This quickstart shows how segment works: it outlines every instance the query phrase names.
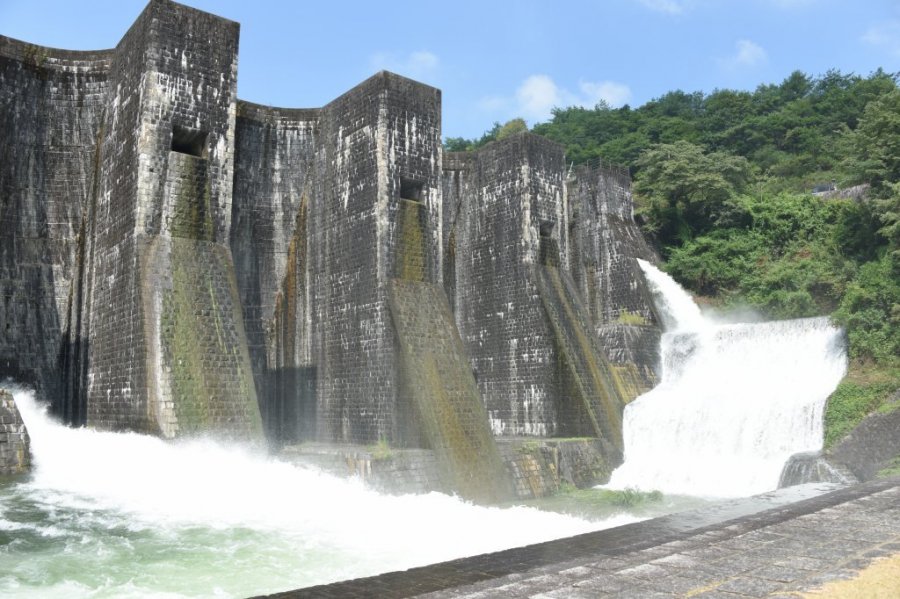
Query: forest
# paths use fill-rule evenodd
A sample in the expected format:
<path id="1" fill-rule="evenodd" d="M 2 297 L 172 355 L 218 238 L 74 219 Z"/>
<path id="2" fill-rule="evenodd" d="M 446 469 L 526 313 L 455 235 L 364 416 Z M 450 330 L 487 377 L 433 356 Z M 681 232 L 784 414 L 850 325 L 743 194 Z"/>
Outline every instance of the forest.
<path id="1" fill-rule="evenodd" d="M 828 314 L 847 331 L 850 372 L 830 399 L 826 415 L 826 447 L 836 442 L 869 412 L 900 407 L 900 401 L 888 401 L 900 385 L 900 76 L 879 70 L 865 77 L 831 70 L 818 78 L 796 71 L 779 84 L 760 84 L 754 91 L 716 90 L 711 93 L 672 91 L 637 108 L 608 106 L 556 108 L 549 121 L 532 126 L 531 131 L 563 144 L 573 165 L 599 162 L 627 166 L 632 174 L 636 218 L 663 260 L 665 270 L 706 304 L 723 309 L 750 310 L 769 320 Z M 447 138 L 443 144 L 448 151 L 470 150 L 529 128 L 522 118 L 496 124 L 479 139 Z"/>

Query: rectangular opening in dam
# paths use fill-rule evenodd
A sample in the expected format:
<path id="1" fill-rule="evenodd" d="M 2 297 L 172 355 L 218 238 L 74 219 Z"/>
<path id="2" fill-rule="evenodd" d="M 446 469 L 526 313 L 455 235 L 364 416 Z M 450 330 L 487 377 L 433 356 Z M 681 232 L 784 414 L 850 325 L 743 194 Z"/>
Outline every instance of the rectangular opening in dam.
<path id="1" fill-rule="evenodd" d="M 424 184 L 421 182 L 404 178 L 400 178 L 400 198 L 419 202 L 423 202 L 423 190 Z"/>
<path id="2" fill-rule="evenodd" d="M 553 238 L 553 234 L 555 223 L 548 221 L 542 221 L 539 225 L 539 242 L 540 264 L 548 266 L 559 266 L 559 248 L 557 240 Z"/>
<path id="3" fill-rule="evenodd" d="M 171 147 L 171 151 L 190 155 L 202 158 L 206 158 L 206 153 L 208 132 L 186 128 L 178 125 L 173 125 Z"/>

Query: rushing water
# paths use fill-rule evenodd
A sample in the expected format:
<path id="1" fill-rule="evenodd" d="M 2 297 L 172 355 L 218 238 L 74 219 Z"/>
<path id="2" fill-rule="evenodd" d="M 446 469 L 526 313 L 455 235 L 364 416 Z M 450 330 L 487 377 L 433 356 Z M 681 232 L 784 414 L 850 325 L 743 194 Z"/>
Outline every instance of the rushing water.
<path id="1" fill-rule="evenodd" d="M 29 392 L 14 389 L 16 400 L 30 433 L 35 469 L 31 475 L 0 483 L 0 597 L 240 597 L 378 573 L 565 536 L 629 522 L 638 518 L 621 515 L 599 522 L 522 507 L 485 509 L 442 494 L 387 496 L 366 489 L 359 483 L 287 464 L 243 448 L 227 447 L 208 441 L 172 443 L 137 434 L 100 432 L 62 427 L 48 418 Z"/>
<path id="2" fill-rule="evenodd" d="M 752 324 L 717 324 L 703 315 L 688 295 L 663 273 L 642 262 L 667 330 L 662 339 L 662 384 L 627 406 L 624 422 L 626 464 L 615 471 L 610 487 L 665 491 L 667 502 L 632 514 L 611 516 L 606 503 L 594 511 L 595 497 L 573 496 L 585 509 L 562 506 L 567 512 L 600 514 L 584 519 L 525 507 L 485 508 L 442 494 L 386 496 L 364 488 L 358 481 L 341 479 L 279 461 L 244 447 L 224 446 L 208 440 L 173 443 L 142 435 L 64 428 L 47 417 L 30 392 L 13 389 L 31 437 L 35 470 L 29 475 L 0 482 L 0 597 L 241 597 L 406 568 L 599 529 L 694 505 L 697 501 L 678 495 L 717 497 L 745 496 L 775 489 L 784 462 L 792 454 L 821 448 L 823 403 L 844 373 L 846 361 L 841 333 L 823 318 Z"/>
<path id="3" fill-rule="evenodd" d="M 746 496 L 776 489 L 784 462 L 794 453 L 821 449 L 823 438 L 823 412 L 825 401 L 846 372 L 846 358 L 842 333 L 825 318 L 817 318 L 759 323 L 719 324 L 703 316 L 689 295 L 665 274 L 648 263 L 640 261 L 666 327 L 661 344 L 661 384 L 627 406 L 624 417 L 625 463 L 614 472 L 609 488 L 635 487 L 640 489 L 714 497 Z"/>

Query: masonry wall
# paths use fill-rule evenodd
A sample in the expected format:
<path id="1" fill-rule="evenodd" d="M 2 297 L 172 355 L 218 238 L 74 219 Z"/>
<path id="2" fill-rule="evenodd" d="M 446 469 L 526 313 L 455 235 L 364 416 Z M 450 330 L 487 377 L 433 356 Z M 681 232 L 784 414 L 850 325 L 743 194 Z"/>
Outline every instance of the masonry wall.
<path id="1" fill-rule="evenodd" d="M 259 417 L 228 241 L 230 229 L 236 99 L 237 24 L 172 3 L 158 0 L 151 3 L 115 50 L 101 153 L 101 182 L 91 220 L 93 228 L 86 252 L 86 285 L 90 300 L 83 336 L 87 337 L 87 421 L 94 427 L 112 429 L 130 428 L 170 436 L 225 427 L 231 433 L 252 435 L 259 430 Z M 208 269 L 195 273 L 195 264 L 208 264 Z M 205 338 L 206 331 L 216 331 L 216 337 Z"/>
<path id="2" fill-rule="evenodd" d="M 70 328 L 78 325 L 70 320 L 75 299 L 70 291 L 80 265 L 80 247 L 84 209 L 96 180 L 96 146 L 105 104 L 112 51 L 74 52 L 41 47 L 0 36 L 0 221 L 0 379 L 7 377 L 35 385 L 41 393 L 58 401 L 56 408 L 63 409 L 61 399 L 64 392 L 64 353 Z"/>
<path id="3" fill-rule="evenodd" d="M 257 393 L 268 433 L 280 442 L 300 441 L 314 436 L 316 367 L 318 355 L 315 283 L 316 271 L 312 266 L 310 246 L 317 230 L 310 222 L 312 208 L 321 192 L 320 109 L 279 109 L 239 101 L 236 125 L 235 169 L 230 244 L 235 266 Z"/>
<path id="4" fill-rule="evenodd" d="M 656 382 L 660 328 L 653 303 L 637 259 L 658 263 L 658 258 L 649 246 L 634 221 L 630 177 L 626 170 L 599 165 L 592 167 L 579 167 L 570 183 L 569 201 L 572 214 L 570 256 L 571 272 L 594 322 L 601 347 L 611 364 L 636 368 L 622 375 L 634 379 L 640 392 L 653 386 Z"/>
<path id="5" fill-rule="evenodd" d="M 458 238 L 463 225 L 461 221 L 464 198 L 469 197 L 475 192 L 476 162 L 476 153 L 452 152 L 443 154 L 442 185 L 442 264 L 443 286 L 452 310 L 456 313 L 456 262 L 458 250 Z"/>
<path id="6" fill-rule="evenodd" d="M 87 345 L 85 365 L 86 422 L 106 429 L 133 423 L 141 430 L 151 430 L 147 416 L 146 397 L 139 391 L 147 385 L 142 323 L 142 306 L 137 294 L 137 277 L 138 269 L 136 239 L 138 160 L 138 139 L 140 86 L 147 63 L 145 53 L 152 9 L 151 5 L 145 10 L 118 45 L 112 58 L 107 109 L 100 127 L 99 184 L 87 210 L 83 291 L 85 316 L 78 337 Z"/>
<path id="7" fill-rule="evenodd" d="M 324 162 L 321 219 L 312 219 L 322 232 L 315 262 L 319 270 L 317 294 L 323 305 L 318 315 L 327 325 L 322 332 L 317 407 L 317 437 L 322 440 L 370 443 L 382 438 L 392 439 L 397 433 L 397 342 L 390 321 L 386 297 L 389 279 L 399 275 L 397 255 L 400 239 L 397 217 L 403 183 L 411 184 L 424 210 L 421 215 L 423 278 L 439 281 L 440 215 L 440 91 L 382 71 L 323 108 L 322 138 Z"/>
<path id="8" fill-rule="evenodd" d="M 558 426 L 555 399 L 560 393 L 556 351 L 552 333 L 538 295 L 531 269 L 541 263 L 541 225 L 549 238 L 545 245 L 557 263 L 566 261 L 567 234 L 564 195 L 564 160 L 561 146 L 533 135 L 518 135 L 487 146 L 470 159 L 457 155 L 448 156 L 448 168 L 444 177 L 445 206 L 456 211 L 451 248 L 455 259 L 455 279 L 452 303 L 460 332 L 470 356 L 495 435 L 554 435 Z"/>
<path id="9" fill-rule="evenodd" d="M 259 395 L 271 432 L 287 441 L 305 438 L 363 443 L 399 437 L 397 370 L 397 342 L 387 306 L 387 290 L 390 279 L 412 276 L 421 281 L 440 282 L 440 92 L 390 73 L 379 73 L 320 110 L 279 109 L 241 103 L 237 127 L 237 158 L 231 239 Z"/>
<path id="10" fill-rule="evenodd" d="M 258 436 L 261 409 L 271 435 L 281 443 L 312 439 L 333 442 L 427 445 L 408 409 L 413 399 L 398 374 L 417 360 L 402 355 L 397 330 L 417 331 L 401 314 L 429 314 L 426 310 L 390 311 L 387 297 L 398 280 L 428 290 L 411 298 L 445 291 L 495 436 L 582 434 L 565 407 L 574 403 L 559 347 L 593 326 L 607 357 L 635 387 L 652 381 L 658 327 L 635 257 L 654 259 L 632 221 L 628 175 L 609 169 L 579 170 L 569 182 L 562 147 L 532 134 L 513 136 L 470 155 L 441 155 L 440 91 L 383 71 L 320 109 L 279 109 L 236 101 L 238 24 L 164 0 L 153 0 L 114 50 L 84 53 L 49 50 L 0 37 L 0 130 L 9 141 L 0 147 L 0 374 L 37 384 L 69 422 L 107 429 L 131 429 L 169 436 L 211 430 Z M 548 321 L 548 301 L 575 314 Z M 541 291 L 538 274 L 550 272 L 557 292 Z M 417 369 L 408 379 L 424 380 Z"/>

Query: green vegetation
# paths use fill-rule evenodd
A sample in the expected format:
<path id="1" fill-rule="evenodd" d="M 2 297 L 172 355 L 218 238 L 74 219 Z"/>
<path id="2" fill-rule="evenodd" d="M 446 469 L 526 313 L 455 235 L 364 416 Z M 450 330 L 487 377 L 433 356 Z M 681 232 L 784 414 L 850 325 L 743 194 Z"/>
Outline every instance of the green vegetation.
<path id="1" fill-rule="evenodd" d="M 622 490 L 598 490 L 601 499 L 619 507 L 631 508 L 643 504 L 660 502 L 663 498 L 663 494 L 657 490 L 646 492 L 633 488 L 626 488 Z"/>
<path id="2" fill-rule="evenodd" d="M 884 468 L 877 473 L 877 478 L 887 478 L 896 476 L 900 476 L 900 454 L 894 457 L 886 468 Z"/>
<path id="3" fill-rule="evenodd" d="M 384 437 L 380 437 L 377 443 L 370 448 L 370 452 L 373 460 L 380 461 L 388 460 L 394 458 L 394 453 L 388 440 Z"/>
<path id="4" fill-rule="evenodd" d="M 592 520 L 609 518 L 623 512 L 646 517 L 653 517 L 685 509 L 692 509 L 702 504 L 695 498 L 665 495 L 658 491 L 641 491 L 631 488 L 623 490 L 612 490 L 596 488 L 579 489 L 567 481 L 562 481 L 556 493 L 550 496 L 526 500 L 515 500 L 504 505 L 525 505 L 544 510 L 557 512 Z"/>
<path id="5" fill-rule="evenodd" d="M 49 57 L 49 49 L 43 47 L 30 44 L 26 44 L 24 48 L 23 55 L 24 63 L 34 67 L 39 70 L 42 69 L 46 61 Z"/>
<path id="6" fill-rule="evenodd" d="M 841 383 L 830 398 L 825 416 L 825 447 L 829 449 L 860 423 L 865 416 L 875 411 L 885 411 L 898 408 L 898 404 L 887 402 L 888 398 L 900 385 L 900 372 L 896 369 L 879 368 L 872 365 L 857 365 Z"/>
<path id="7" fill-rule="evenodd" d="M 477 140 L 469 140 L 459 137 L 445 139 L 444 146 L 445 150 L 450 151 L 469 151 L 477 149 L 485 145 L 490 142 L 499 140 L 517 133 L 523 132 L 528 130 L 525 120 L 521 118 L 514 118 L 502 125 L 498 122 L 494 123 L 493 127 Z"/>
<path id="8" fill-rule="evenodd" d="M 638 313 L 631 312 L 627 310 L 622 310 L 619 315 L 616 321 L 618 324 L 627 325 L 645 326 L 649 323 L 645 317 Z"/>
<path id="9" fill-rule="evenodd" d="M 851 361 L 848 376 L 830 401 L 826 415 L 826 438 L 829 445 L 854 427 L 865 414 L 880 407 L 890 392 L 900 387 L 900 92 L 897 75 L 878 70 L 867 77 L 830 71 L 816 79 L 797 71 L 779 84 L 760 85 L 755 91 L 716 90 L 709 94 L 672 91 L 638 108 L 599 105 L 592 109 L 573 107 L 555 109 L 551 120 L 534 126 L 532 131 L 564 144 L 568 159 L 578 164 L 597 160 L 629 166 L 633 177 L 638 221 L 665 260 L 665 269 L 693 292 L 722 307 L 752 308 L 768 318 L 790 318 L 829 314 L 846 329 Z M 822 183 L 842 189 L 865 184 L 869 189 L 850 199 L 821 198 L 809 192 Z M 504 127 L 497 123 L 478 140 L 447 139 L 447 149 L 473 149 L 499 138 Z"/>

